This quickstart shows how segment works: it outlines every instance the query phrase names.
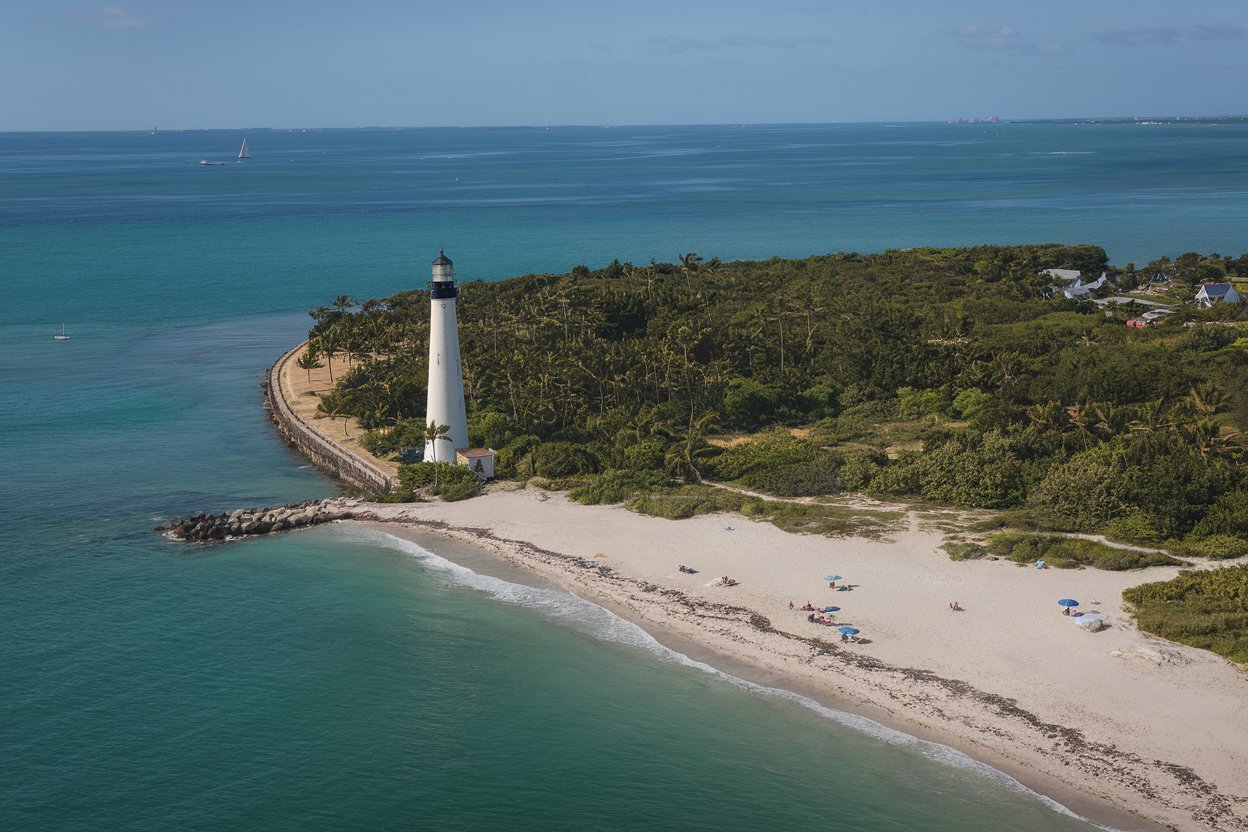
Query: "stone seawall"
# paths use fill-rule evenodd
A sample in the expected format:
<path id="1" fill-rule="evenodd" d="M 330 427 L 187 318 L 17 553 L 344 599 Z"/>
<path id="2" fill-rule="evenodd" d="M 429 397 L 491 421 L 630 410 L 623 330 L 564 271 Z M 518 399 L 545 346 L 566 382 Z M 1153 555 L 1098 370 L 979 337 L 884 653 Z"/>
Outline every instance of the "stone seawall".
<path id="1" fill-rule="evenodd" d="M 286 366 L 307 342 L 305 341 L 283 354 L 269 370 L 265 385 L 265 400 L 266 408 L 279 436 L 320 468 L 349 484 L 370 492 L 385 493 L 398 489 L 397 479 L 379 467 L 343 448 L 315 427 L 299 417 L 286 399 L 287 392 L 282 382 Z"/>

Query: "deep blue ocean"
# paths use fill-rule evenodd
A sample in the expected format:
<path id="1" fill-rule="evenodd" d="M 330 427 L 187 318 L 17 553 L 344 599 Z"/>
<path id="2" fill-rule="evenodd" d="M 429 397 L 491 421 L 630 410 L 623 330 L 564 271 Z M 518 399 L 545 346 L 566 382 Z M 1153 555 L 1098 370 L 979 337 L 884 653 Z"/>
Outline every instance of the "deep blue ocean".
<path id="1" fill-rule="evenodd" d="M 416 546 L 337 527 L 211 548 L 177 547 L 150 530 L 176 514 L 329 496 L 336 487 L 281 444 L 267 426 L 258 387 L 266 367 L 307 330 L 307 310 L 342 293 L 365 299 L 423 286 L 442 246 L 464 280 L 674 258 L 688 251 L 724 260 L 917 246 L 1058 241 L 1102 244 L 1118 264 L 1193 251 L 1241 254 L 1248 206 L 1248 126 L 899 125 L 0 134 L 0 828 L 17 830 L 594 829 L 1050 830 L 1088 828 L 1015 784 L 952 753 L 733 679 L 683 658 L 608 613 L 564 594 L 482 576 Z M 232 161 L 245 134 L 254 158 Z"/>

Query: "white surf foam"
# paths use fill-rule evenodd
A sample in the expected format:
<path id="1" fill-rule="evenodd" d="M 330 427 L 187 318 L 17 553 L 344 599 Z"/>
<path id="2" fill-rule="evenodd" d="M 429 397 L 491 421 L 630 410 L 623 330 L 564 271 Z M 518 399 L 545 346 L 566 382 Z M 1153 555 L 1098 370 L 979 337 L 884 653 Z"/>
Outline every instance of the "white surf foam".
<path id="1" fill-rule="evenodd" d="M 869 718 L 828 707 L 802 694 L 750 682 L 693 659 L 664 645 L 639 626 L 598 605 L 562 590 L 537 588 L 478 573 L 411 542 L 385 532 L 353 527 L 343 531 L 343 536 L 367 543 L 384 545 L 410 554 L 456 583 L 485 593 L 496 600 L 535 610 L 548 618 L 568 624 L 598 639 L 645 651 L 660 660 L 682 665 L 708 674 L 751 694 L 790 701 L 833 721 L 889 744 L 904 747 L 926 758 L 948 766 L 969 771 L 1041 802 L 1063 815 L 1086 822 L 1110 832 L 1119 831 L 1090 821 L 1057 801 L 1029 788 L 1008 774 L 946 745 L 917 737 L 881 724 Z"/>

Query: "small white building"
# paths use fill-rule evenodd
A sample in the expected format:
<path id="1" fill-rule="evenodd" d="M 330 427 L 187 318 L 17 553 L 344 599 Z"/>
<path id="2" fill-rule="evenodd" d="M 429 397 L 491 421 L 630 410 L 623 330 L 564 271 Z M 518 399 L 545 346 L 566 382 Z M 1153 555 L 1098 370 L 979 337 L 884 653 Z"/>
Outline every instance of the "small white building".
<path id="1" fill-rule="evenodd" d="M 1040 273 L 1065 282 L 1074 282 L 1080 280 L 1082 273 L 1078 270 L 1051 268 L 1040 271 Z"/>
<path id="2" fill-rule="evenodd" d="M 1196 304 L 1203 308 L 1208 308 L 1218 302 L 1233 303 L 1240 303 L 1240 297 L 1231 283 L 1206 283 L 1201 286 L 1194 299 Z"/>
<path id="3" fill-rule="evenodd" d="M 1055 289 L 1059 289 L 1067 299 L 1090 299 L 1093 291 L 1100 289 L 1108 282 L 1107 276 L 1103 273 L 1099 278 L 1086 284 L 1082 282 L 1080 278 L 1076 278 L 1073 283 L 1066 287 L 1052 287 Z"/>
<path id="4" fill-rule="evenodd" d="M 490 480 L 494 479 L 495 462 L 497 453 L 493 448 L 460 448 L 455 451 L 456 463 L 471 468 L 482 480 Z"/>

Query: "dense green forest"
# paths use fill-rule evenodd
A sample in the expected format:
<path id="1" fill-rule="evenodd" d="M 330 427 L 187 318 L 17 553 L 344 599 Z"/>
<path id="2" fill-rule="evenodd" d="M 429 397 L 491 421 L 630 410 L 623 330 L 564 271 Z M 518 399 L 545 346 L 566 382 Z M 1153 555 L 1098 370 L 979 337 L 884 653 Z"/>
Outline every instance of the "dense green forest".
<path id="1" fill-rule="evenodd" d="M 1187 553 L 1218 557 L 1248 555 L 1248 496 L 1242 428 L 1248 424 L 1248 304 L 1219 305 L 1204 311 L 1187 304 L 1159 325 L 1131 330 L 1123 323 L 1140 308 L 1050 298 L 1049 267 L 1109 273 L 1126 292 L 1163 269 L 1172 279 L 1173 300 L 1191 299 L 1199 280 L 1244 273 L 1248 259 L 1190 254 L 1140 267 L 1112 268 L 1100 247 L 1039 245 L 912 250 L 725 263 L 688 254 L 672 264 L 627 265 L 462 284 L 458 310 L 471 441 L 497 449 L 500 477 L 545 477 L 578 488 L 579 499 L 612 501 L 693 489 L 706 478 L 784 497 L 862 491 L 870 495 L 1003 510 L 1014 527 L 1099 532 L 1139 544 L 1170 542 Z M 349 297 L 313 311 L 312 345 L 337 373 L 338 387 L 321 402 L 325 413 L 354 415 L 370 433 L 366 443 L 378 453 L 422 443 L 429 296 L 415 290 L 357 305 Z"/>

